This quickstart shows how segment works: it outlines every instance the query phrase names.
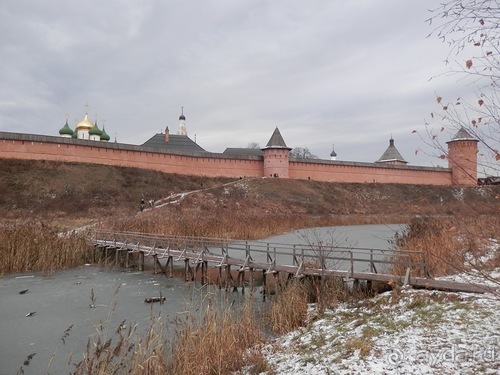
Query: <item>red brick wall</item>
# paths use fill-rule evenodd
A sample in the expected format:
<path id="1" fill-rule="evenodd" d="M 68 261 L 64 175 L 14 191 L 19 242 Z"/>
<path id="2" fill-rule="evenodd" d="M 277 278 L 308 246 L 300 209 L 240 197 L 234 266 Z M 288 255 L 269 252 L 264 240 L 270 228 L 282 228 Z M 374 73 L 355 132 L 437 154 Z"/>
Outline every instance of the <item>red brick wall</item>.
<path id="1" fill-rule="evenodd" d="M 55 160 L 74 162 L 82 162 L 150 169 L 164 172 L 193 175 L 235 177 L 268 177 L 278 173 L 279 177 L 335 182 L 428 184 L 433 185 L 452 185 L 452 174 L 451 169 L 410 166 L 388 165 L 369 163 L 318 160 L 312 161 L 289 161 L 287 149 L 271 150 L 271 157 L 246 156 L 231 157 L 223 154 L 197 153 L 170 153 L 143 148 L 139 146 L 85 141 L 77 141 L 60 138 L 17 134 L 0 132 L 0 157 L 5 158 Z M 472 180 L 468 179 L 468 184 L 472 184 Z"/>
<path id="2" fill-rule="evenodd" d="M 170 173 L 188 174 L 215 177 L 219 176 L 232 177 L 262 177 L 262 160 L 253 160 L 228 158 L 206 157 L 160 153 L 102 147 L 98 143 L 94 146 L 89 146 L 78 144 L 66 144 L 13 140 L 0 140 L 0 157 L 9 158 L 54 160 L 74 162 L 81 162 L 149 169 Z"/>
<path id="3" fill-rule="evenodd" d="M 323 163 L 305 162 L 294 162 L 290 162 L 289 177 L 295 179 L 307 179 L 334 182 L 381 183 L 427 184 L 430 185 L 451 185 L 451 171 L 447 169 L 437 170 L 435 168 L 417 167 L 403 167 L 395 165 L 385 165 L 366 163 L 340 162 Z"/>

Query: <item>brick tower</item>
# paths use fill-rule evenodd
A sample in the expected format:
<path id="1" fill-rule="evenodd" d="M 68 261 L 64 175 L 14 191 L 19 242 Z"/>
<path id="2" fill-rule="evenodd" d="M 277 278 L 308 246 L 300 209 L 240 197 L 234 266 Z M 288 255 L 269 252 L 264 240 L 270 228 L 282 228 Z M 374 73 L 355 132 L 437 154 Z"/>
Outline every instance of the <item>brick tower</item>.
<path id="1" fill-rule="evenodd" d="M 452 171 L 452 185 L 473 186 L 477 185 L 477 164 L 478 140 L 473 137 L 462 127 L 448 143 L 448 164 Z"/>
<path id="2" fill-rule="evenodd" d="M 264 158 L 263 177 L 276 177 L 289 178 L 289 153 L 291 148 L 287 147 L 277 127 L 276 128 L 265 148 L 262 149 Z"/>

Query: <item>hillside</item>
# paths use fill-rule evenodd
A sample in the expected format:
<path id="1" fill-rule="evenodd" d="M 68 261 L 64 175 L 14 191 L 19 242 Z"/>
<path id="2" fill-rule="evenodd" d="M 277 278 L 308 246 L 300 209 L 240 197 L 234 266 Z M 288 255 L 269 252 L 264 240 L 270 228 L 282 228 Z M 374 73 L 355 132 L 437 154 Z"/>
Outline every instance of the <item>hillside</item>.
<path id="1" fill-rule="evenodd" d="M 145 170 L 88 164 L 0 159 L 0 213 L 3 218 L 12 219 L 32 217 L 58 220 L 63 218 L 67 221 L 86 219 L 99 219 L 122 216 L 130 217 L 138 214 L 141 199 L 154 199 L 158 203 L 175 193 L 194 192 L 181 199 L 183 212 L 200 212 L 239 211 L 243 215 L 283 216 L 296 215 L 307 217 L 351 217 L 357 223 L 362 217 L 379 216 L 378 222 L 391 221 L 394 217 L 409 218 L 416 215 L 491 215 L 496 216 L 500 209 L 500 190 L 498 186 L 466 188 L 413 185 L 383 184 L 346 184 L 284 179 L 251 179 L 237 180 L 168 174 Z"/>

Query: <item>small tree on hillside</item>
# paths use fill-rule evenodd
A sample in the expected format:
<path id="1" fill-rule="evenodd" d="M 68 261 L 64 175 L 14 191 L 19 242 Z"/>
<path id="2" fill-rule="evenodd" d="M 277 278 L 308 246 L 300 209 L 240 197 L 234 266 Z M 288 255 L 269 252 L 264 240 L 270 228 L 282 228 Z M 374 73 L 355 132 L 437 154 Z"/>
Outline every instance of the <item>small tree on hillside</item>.
<path id="1" fill-rule="evenodd" d="M 430 11 L 432 15 L 427 21 L 434 28 L 428 37 L 435 36 L 447 44 L 449 51 L 445 61 L 449 69 L 445 74 L 457 75 L 469 82 L 472 92 L 464 97 L 444 98 L 436 94 L 437 109 L 431 113 L 431 121 L 426 124 L 426 134 L 420 135 L 424 142 L 437 151 L 436 156 L 443 159 L 447 158 L 447 149 L 444 143 L 462 127 L 479 141 L 478 171 L 488 175 L 500 175 L 500 98 L 499 94 L 500 82 L 500 27 L 500 4 L 494 0 L 452 0 Z"/>

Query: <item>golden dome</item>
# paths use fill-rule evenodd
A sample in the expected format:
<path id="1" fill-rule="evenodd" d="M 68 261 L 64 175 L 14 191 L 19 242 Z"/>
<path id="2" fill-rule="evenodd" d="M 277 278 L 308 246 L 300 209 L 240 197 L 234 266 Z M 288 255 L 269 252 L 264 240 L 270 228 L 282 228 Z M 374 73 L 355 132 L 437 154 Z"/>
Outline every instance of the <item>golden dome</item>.
<path id="1" fill-rule="evenodd" d="M 91 123 L 88 118 L 88 115 L 86 114 L 84 119 L 79 123 L 76 126 L 76 130 L 89 130 L 93 128 L 94 126 L 95 125 Z"/>

